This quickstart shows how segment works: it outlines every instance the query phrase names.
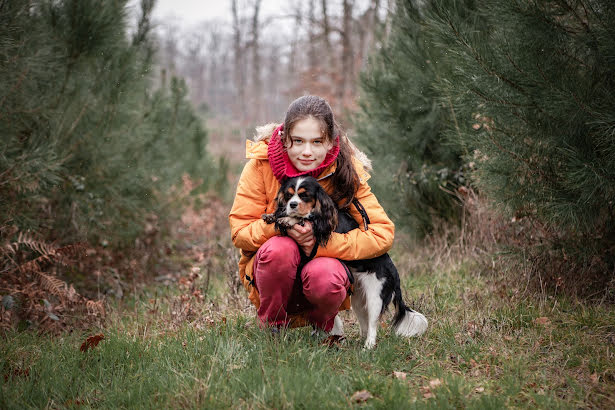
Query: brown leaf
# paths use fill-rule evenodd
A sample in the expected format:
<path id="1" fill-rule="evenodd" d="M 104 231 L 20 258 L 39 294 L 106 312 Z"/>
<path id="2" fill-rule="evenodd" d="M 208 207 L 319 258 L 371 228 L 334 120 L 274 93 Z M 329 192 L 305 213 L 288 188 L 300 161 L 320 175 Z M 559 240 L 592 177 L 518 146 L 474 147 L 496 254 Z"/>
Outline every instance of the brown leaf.
<path id="1" fill-rule="evenodd" d="M 328 347 L 338 347 L 346 341 L 345 337 L 340 335 L 330 335 L 321 342 L 321 345 L 325 345 Z"/>
<path id="2" fill-rule="evenodd" d="M 358 403 L 361 402 L 365 402 L 370 399 L 374 397 L 373 396 L 369 391 L 365 390 L 361 390 L 356 392 L 352 395 L 351 400 Z"/>
<path id="3" fill-rule="evenodd" d="M 405 380 L 407 376 L 407 373 L 403 372 L 399 372 L 395 371 L 393 373 L 394 377 L 398 379 Z"/>
<path id="4" fill-rule="evenodd" d="M 85 352 L 90 348 L 97 346 L 100 341 L 104 339 L 104 335 L 102 333 L 100 334 L 94 335 L 87 338 L 83 343 L 80 348 L 80 351 Z"/>
<path id="5" fill-rule="evenodd" d="M 438 387 L 442 385 L 442 383 L 441 379 L 433 379 L 429 381 L 429 385 L 431 389 Z"/>
<path id="6" fill-rule="evenodd" d="M 470 336 L 474 337 L 479 333 L 480 329 L 478 324 L 474 321 L 469 321 L 466 326 L 467 326 L 467 330 Z"/>
<path id="7" fill-rule="evenodd" d="M 535 325 L 536 324 L 541 325 L 547 325 L 551 323 L 550 319 L 547 317 L 539 317 L 534 320 Z"/>
<path id="8" fill-rule="evenodd" d="M 70 399 L 65 402 L 65 406 L 68 407 L 76 407 L 80 406 L 85 405 L 85 402 L 83 400 L 79 399 Z"/>
<path id="9" fill-rule="evenodd" d="M 15 368 L 12 368 L 12 371 L 10 368 L 8 372 L 4 374 L 4 381 L 6 382 L 12 377 L 16 378 L 19 377 L 28 377 L 29 375 L 29 368 L 23 369 L 19 367 Z"/>
<path id="10" fill-rule="evenodd" d="M 599 382 L 599 377 L 597 373 L 594 373 L 590 375 L 590 381 L 595 384 Z"/>
<path id="11" fill-rule="evenodd" d="M 419 389 L 423 396 L 423 397 L 428 399 L 431 398 L 435 397 L 436 396 L 432 393 L 430 388 L 426 386 L 423 386 L 419 388 Z"/>

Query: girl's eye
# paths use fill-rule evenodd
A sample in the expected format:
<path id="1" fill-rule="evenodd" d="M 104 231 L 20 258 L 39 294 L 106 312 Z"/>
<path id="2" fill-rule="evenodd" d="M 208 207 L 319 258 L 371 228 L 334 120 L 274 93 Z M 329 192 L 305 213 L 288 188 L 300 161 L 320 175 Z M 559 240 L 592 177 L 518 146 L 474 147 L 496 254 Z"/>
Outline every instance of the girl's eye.
<path id="1" fill-rule="evenodd" d="M 302 143 L 302 140 L 300 139 L 293 139 L 293 143 L 298 144 Z"/>
<path id="2" fill-rule="evenodd" d="M 322 141 L 320 140 L 316 140 L 315 139 L 314 144 L 322 144 Z"/>

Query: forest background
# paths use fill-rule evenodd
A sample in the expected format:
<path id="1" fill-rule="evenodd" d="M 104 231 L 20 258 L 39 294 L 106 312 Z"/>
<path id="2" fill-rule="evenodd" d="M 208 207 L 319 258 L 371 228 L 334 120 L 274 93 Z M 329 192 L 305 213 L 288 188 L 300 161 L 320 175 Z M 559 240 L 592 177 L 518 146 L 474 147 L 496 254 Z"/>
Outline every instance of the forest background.
<path id="1" fill-rule="evenodd" d="M 41 391 L 31 405 L 49 405 L 49 392 L 29 375 L 44 368 L 24 363 L 19 348 L 6 347 L 42 343 L 41 339 L 22 339 L 38 331 L 56 334 L 118 331 L 130 304 L 138 320 L 141 304 L 149 316 L 166 312 L 157 336 L 187 328 L 198 333 L 204 326 L 216 329 L 236 314 L 241 325 L 252 315 L 236 275 L 236 251 L 229 242 L 226 218 L 237 177 L 244 162 L 244 142 L 259 124 L 281 120 L 290 101 L 306 92 L 327 98 L 349 136 L 375 162 L 371 185 L 397 226 L 396 252 L 402 279 L 417 308 L 447 324 L 436 325 L 427 344 L 435 361 L 424 376 L 439 381 L 417 386 L 421 398 L 441 397 L 471 405 L 484 387 L 453 388 L 458 379 L 446 379 L 447 393 L 435 394 L 446 373 L 485 371 L 490 399 L 501 405 L 605 405 L 613 402 L 615 329 L 611 321 L 615 296 L 615 93 L 615 6 L 608 0 L 499 1 L 327 0 L 288 1 L 274 14 L 263 14 L 264 0 L 228 0 L 229 20 L 207 20 L 188 26 L 172 18 L 153 20 L 156 1 L 0 1 L 0 297 L 4 348 L 2 400 L 16 404 L 10 397 L 29 385 Z M 545 344 L 544 326 L 551 332 L 549 346 L 558 358 L 535 362 L 540 369 L 566 368 L 562 375 L 535 382 L 521 376 L 506 389 L 507 374 L 521 370 L 498 361 L 480 362 L 477 351 L 507 346 L 508 337 L 529 336 L 536 347 Z M 351 380 L 345 389 L 372 388 L 390 405 L 398 385 L 389 381 L 372 384 Z M 448 285 L 466 310 L 473 299 L 479 319 L 471 319 L 440 291 Z M 480 310 L 478 299 L 501 298 L 509 310 Z M 448 312 L 456 311 L 463 334 L 474 342 L 460 341 Z M 62 385 L 51 390 L 58 400 L 78 400 Z M 390 375 L 393 364 L 376 355 L 372 365 Z M 446 366 L 436 357 L 460 344 L 464 349 L 455 360 L 445 353 Z M 287 398 L 263 395 L 256 403 L 275 406 Z M 405 375 L 419 370 L 415 358 L 407 358 Z M 136 319 L 136 334 L 146 335 L 148 326 Z M 451 345 L 437 344 L 452 332 Z M 205 403 L 221 403 L 207 393 Z M 571 339 L 559 346 L 554 336 Z M 498 332 L 500 345 L 489 339 Z"/>

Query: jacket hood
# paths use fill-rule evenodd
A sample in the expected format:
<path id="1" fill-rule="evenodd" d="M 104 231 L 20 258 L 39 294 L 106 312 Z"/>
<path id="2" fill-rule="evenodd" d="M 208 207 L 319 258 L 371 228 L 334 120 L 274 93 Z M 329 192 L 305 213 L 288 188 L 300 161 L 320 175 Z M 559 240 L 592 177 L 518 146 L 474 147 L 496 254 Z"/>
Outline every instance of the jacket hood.
<path id="1" fill-rule="evenodd" d="M 255 128 L 256 134 L 253 139 L 253 141 L 246 141 L 246 158 L 251 159 L 267 159 L 267 148 L 269 140 L 275 129 L 282 124 L 276 123 L 269 123 Z M 372 170 L 372 165 L 371 161 L 366 154 L 361 151 L 344 135 L 340 138 L 344 138 L 349 145 L 355 158 L 362 164 L 364 169 L 368 172 Z"/>

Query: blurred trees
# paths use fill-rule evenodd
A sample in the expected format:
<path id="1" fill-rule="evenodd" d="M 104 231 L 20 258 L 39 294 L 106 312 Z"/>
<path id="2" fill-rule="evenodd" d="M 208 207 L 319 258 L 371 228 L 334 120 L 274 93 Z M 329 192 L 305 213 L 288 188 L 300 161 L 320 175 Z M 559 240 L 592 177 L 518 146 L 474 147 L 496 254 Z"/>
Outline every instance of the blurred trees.
<path id="1" fill-rule="evenodd" d="M 9 1 L 0 3 L 0 208 L 0 235 L 3 241 L 17 236 L 19 232 L 30 231 L 45 239 L 68 243 L 81 240 L 119 245 L 128 243 L 143 231 L 148 219 L 164 216 L 168 199 L 162 199 L 159 193 L 168 194 L 172 186 L 181 184 L 184 173 L 206 180 L 216 178 L 215 167 L 206 152 L 207 133 L 187 100 L 187 88 L 182 80 L 174 77 L 162 81 L 157 91 L 153 91 L 150 79 L 154 50 L 150 19 L 153 1 L 142 0 L 140 17 L 132 35 L 128 35 L 126 1 L 102 2 L 90 0 L 71 0 L 55 1 L 39 0 L 26 2 Z"/>
<path id="2" fill-rule="evenodd" d="M 378 36 L 390 12 L 388 3 L 380 0 L 361 1 L 353 0 L 329 1 L 291 1 L 274 15 L 263 17 L 261 0 L 229 0 L 229 7 L 232 18 L 230 24 L 205 20 L 198 27 L 184 30 L 171 20 L 161 22 L 160 39 L 161 49 L 160 64 L 186 79 L 190 90 L 190 97 L 195 106 L 207 107 L 215 117 L 236 122 L 248 127 L 264 122 L 281 119 L 290 100 L 307 92 L 326 97 L 339 114 L 356 107 L 356 85 L 359 73 L 366 64 L 369 51 L 379 45 Z"/>

